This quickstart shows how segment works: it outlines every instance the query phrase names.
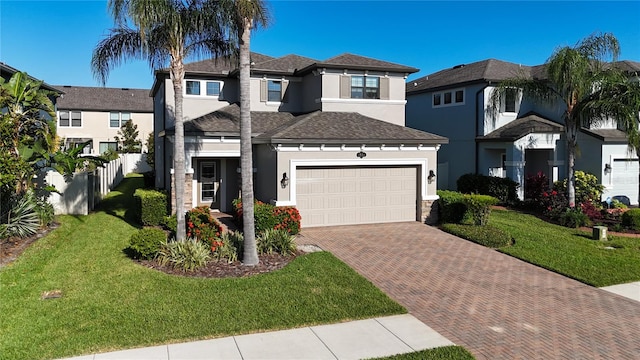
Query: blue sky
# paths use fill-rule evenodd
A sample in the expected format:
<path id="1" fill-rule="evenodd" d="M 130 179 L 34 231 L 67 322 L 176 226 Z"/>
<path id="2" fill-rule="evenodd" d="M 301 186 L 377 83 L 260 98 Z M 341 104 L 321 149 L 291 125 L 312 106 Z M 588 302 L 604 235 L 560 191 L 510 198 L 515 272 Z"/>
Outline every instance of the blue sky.
<path id="1" fill-rule="evenodd" d="M 420 72 L 411 76 L 410 80 L 459 64 L 494 58 L 526 65 L 543 64 L 556 47 L 574 44 L 594 32 L 612 32 L 621 43 L 621 59 L 640 61 L 640 1 L 613 2 L 579 1 L 549 2 L 489 1 L 329 1 L 325 0 L 277 1 L 268 1 L 273 17 L 271 26 L 253 33 L 252 50 L 273 56 L 281 56 L 292 53 L 322 60 L 347 52 L 420 68 Z M 90 59 L 94 47 L 113 25 L 106 8 L 106 1 L 58 0 L 41 1 L 21 0 L 0 0 L 0 61 L 24 71 L 51 84 L 98 86 L 90 71 Z M 106 86 L 113 87 L 148 88 L 153 84 L 152 71 L 145 62 L 129 62 L 113 70 Z"/>

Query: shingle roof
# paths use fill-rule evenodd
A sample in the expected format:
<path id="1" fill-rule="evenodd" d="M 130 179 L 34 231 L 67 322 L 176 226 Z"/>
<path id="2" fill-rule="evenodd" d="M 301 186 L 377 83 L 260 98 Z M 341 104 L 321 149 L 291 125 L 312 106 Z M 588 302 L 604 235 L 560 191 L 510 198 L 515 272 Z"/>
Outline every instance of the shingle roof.
<path id="1" fill-rule="evenodd" d="M 17 72 L 21 71 L 8 65 L 2 62 L 0 62 L 0 77 L 7 79 L 7 80 Z M 62 90 L 57 89 L 51 85 L 47 84 L 48 83 L 43 82 L 41 88 L 43 88 L 47 90 L 56 92 L 60 92 Z M 28 78 L 32 80 L 38 82 L 43 81 L 41 80 L 33 77 L 27 74 Z"/>
<path id="2" fill-rule="evenodd" d="M 620 70 L 626 73 L 640 75 L 640 62 L 633 61 L 629 60 L 622 60 L 624 61 L 619 61 L 615 63 L 615 66 L 619 68 L 619 70 Z"/>
<path id="3" fill-rule="evenodd" d="M 324 112 L 318 111 L 300 115 L 284 112 L 268 112 L 252 111 L 252 132 L 256 143 L 353 143 L 362 144 L 366 143 L 387 144 L 443 144 L 448 143 L 448 139 L 437 135 L 371 118 L 357 113 L 339 112 Z M 216 111 L 195 119 L 185 122 L 185 134 L 190 135 L 204 134 L 209 136 L 216 135 L 239 136 L 239 118 L 240 112 L 237 104 L 232 104 Z"/>
<path id="4" fill-rule="evenodd" d="M 198 73 L 215 74 L 226 75 L 237 69 L 236 59 L 221 58 L 216 59 L 209 59 L 185 64 L 185 71 L 188 73 Z M 266 62 L 274 59 L 273 57 L 258 53 L 252 52 L 251 55 L 251 61 L 256 64 Z M 163 69 L 162 72 L 168 72 L 168 69 Z"/>
<path id="5" fill-rule="evenodd" d="M 284 73 L 288 73 L 292 74 L 296 72 L 296 70 L 302 69 L 311 65 L 317 62 L 317 60 L 293 54 L 282 57 L 273 59 L 258 63 L 256 62 L 252 67 L 252 71 L 259 71 L 261 70 L 271 72 Z"/>
<path id="6" fill-rule="evenodd" d="M 153 100 L 149 95 L 149 89 L 139 89 L 117 88 L 68 86 L 60 86 L 56 85 L 56 87 L 65 93 L 57 99 L 57 109 L 87 110 L 104 111 L 121 111 L 144 112 L 149 113 L 153 112 Z"/>
<path id="7" fill-rule="evenodd" d="M 339 55 L 318 63 L 314 66 L 317 67 L 342 68 L 343 67 L 351 69 L 375 70 L 384 71 L 395 71 L 409 73 L 414 73 L 420 70 L 416 68 L 410 67 L 403 65 L 384 61 L 376 59 L 353 54 L 345 53 L 346 54 Z"/>
<path id="8" fill-rule="evenodd" d="M 564 126 L 558 123 L 545 118 L 533 112 L 530 112 L 484 136 L 477 137 L 477 141 L 514 141 L 532 133 L 562 133 L 564 130 Z"/>
<path id="9" fill-rule="evenodd" d="M 623 131 L 616 129 L 590 129 L 582 128 L 581 130 L 585 133 L 595 137 L 605 142 L 618 142 L 627 143 L 628 141 L 627 135 Z"/>
<path id="10" fill-rule="evenodd" d="M 500 81 L 518 76 L 530 76 L 532 72 L 532 67 L 512 63 L 494 59 L 490 59 L 468 64 L 460 64 L 448 69 L 445 69 L 409 82 L 406 85 L 406 91 L 409 93 L 427 90 L 432 90 L 457 84 L 463 84 L 484 81 Z M 536 73 L 541 73 L 540 68 L 534 67 Z"/>

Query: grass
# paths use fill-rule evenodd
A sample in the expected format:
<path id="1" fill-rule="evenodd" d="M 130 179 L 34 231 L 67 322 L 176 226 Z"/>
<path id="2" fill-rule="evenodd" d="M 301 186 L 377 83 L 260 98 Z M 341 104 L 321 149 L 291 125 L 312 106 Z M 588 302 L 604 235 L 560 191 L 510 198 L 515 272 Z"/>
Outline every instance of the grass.
<path id="1" fill-rule="evenodd" d="M 88 216 L 63 216 L 59 219 L 61 226 L 34 244 L 14 263 L 0 270 L 0 359 L 47 359 L 173 342 L 177 342 L 328 323 L 402 313 L 406 310 L 329 253 L 314 253 L 299 257 L 280 271 L 241 279 L 202 279 L 172 276 L 138 265 L 129 259 L 124 252 L 130 236 L 136 229 L 132 211 L 132 192 L 142 185 L 142 177 L 129 177 L 103 201 L 102 210 Z M 41 300 L 42 292 L 60 290 L 62 298 Z"/>
<path id="2" fill-rule="evenodd" d="M 599 287 L 636 281 L 640 281 L 640 238 L 630 238 L 609 236 L 609 241 L 603 242 L 591 240 L 591 234 L 577 229 L 572 229 L 548 223 L 534 216 L 513 211 L 493 210 L 490 220 L 490 224 L 511 234 L 515 241 L 513 246 L 500 248 L 499 251 L 591 285 Z M 614 250 L 604 248 L 613 246 Z"/>
<path id="3" fill-rule="evenodd" d="M 375 360 L 471 360 L 475 359 L 471 353 L 470 353 L 462 347 L 458 346 L 448 346 L 425 350 L 409 353 L 374 359 Z"/>

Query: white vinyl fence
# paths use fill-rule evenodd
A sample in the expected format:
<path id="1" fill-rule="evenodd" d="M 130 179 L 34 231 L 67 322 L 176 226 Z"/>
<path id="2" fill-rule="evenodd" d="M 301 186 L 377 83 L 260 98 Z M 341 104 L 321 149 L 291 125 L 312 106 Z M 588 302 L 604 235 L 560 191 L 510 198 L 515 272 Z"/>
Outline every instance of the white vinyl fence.
<path id="1" fill-rule="evenodd" d="M 119 158 L 110 162 L 103 168 L 99 168 L 95 171 L 76 173 L 71 181 L 67 182 L 61 174 L 51 170 L 41 175 L 38 182 L 42 185 L 42 179 L 48 185 L 52 185 L 63 194 L 51 193 L 48 200 L 53 206 L 56 214 L 88 215 L 100 201 L 106 195 L 120 183 L 127 173 L 142 173 L 152 170 L 146 161 L 146 154 L 120 154 Z"/>

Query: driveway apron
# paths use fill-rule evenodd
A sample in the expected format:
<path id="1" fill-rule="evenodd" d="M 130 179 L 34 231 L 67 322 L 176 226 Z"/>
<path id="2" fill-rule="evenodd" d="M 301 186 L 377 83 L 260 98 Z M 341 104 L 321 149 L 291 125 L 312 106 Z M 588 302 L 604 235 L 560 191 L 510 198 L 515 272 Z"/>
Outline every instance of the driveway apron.
<path id="1" fill-rule="evenodd" d="M 640 303 L 590 286 L 451 235 L 433 227 L 414 222 L 406 223 L 363 225 L 304 229 L 296 242 L 300 244 L 312 244 L 332 253 L 368 279 L 392 298 L 407 308 L 410 313 L 447 338 L 471 351 L 477 359 L 640 359 Z"/>

